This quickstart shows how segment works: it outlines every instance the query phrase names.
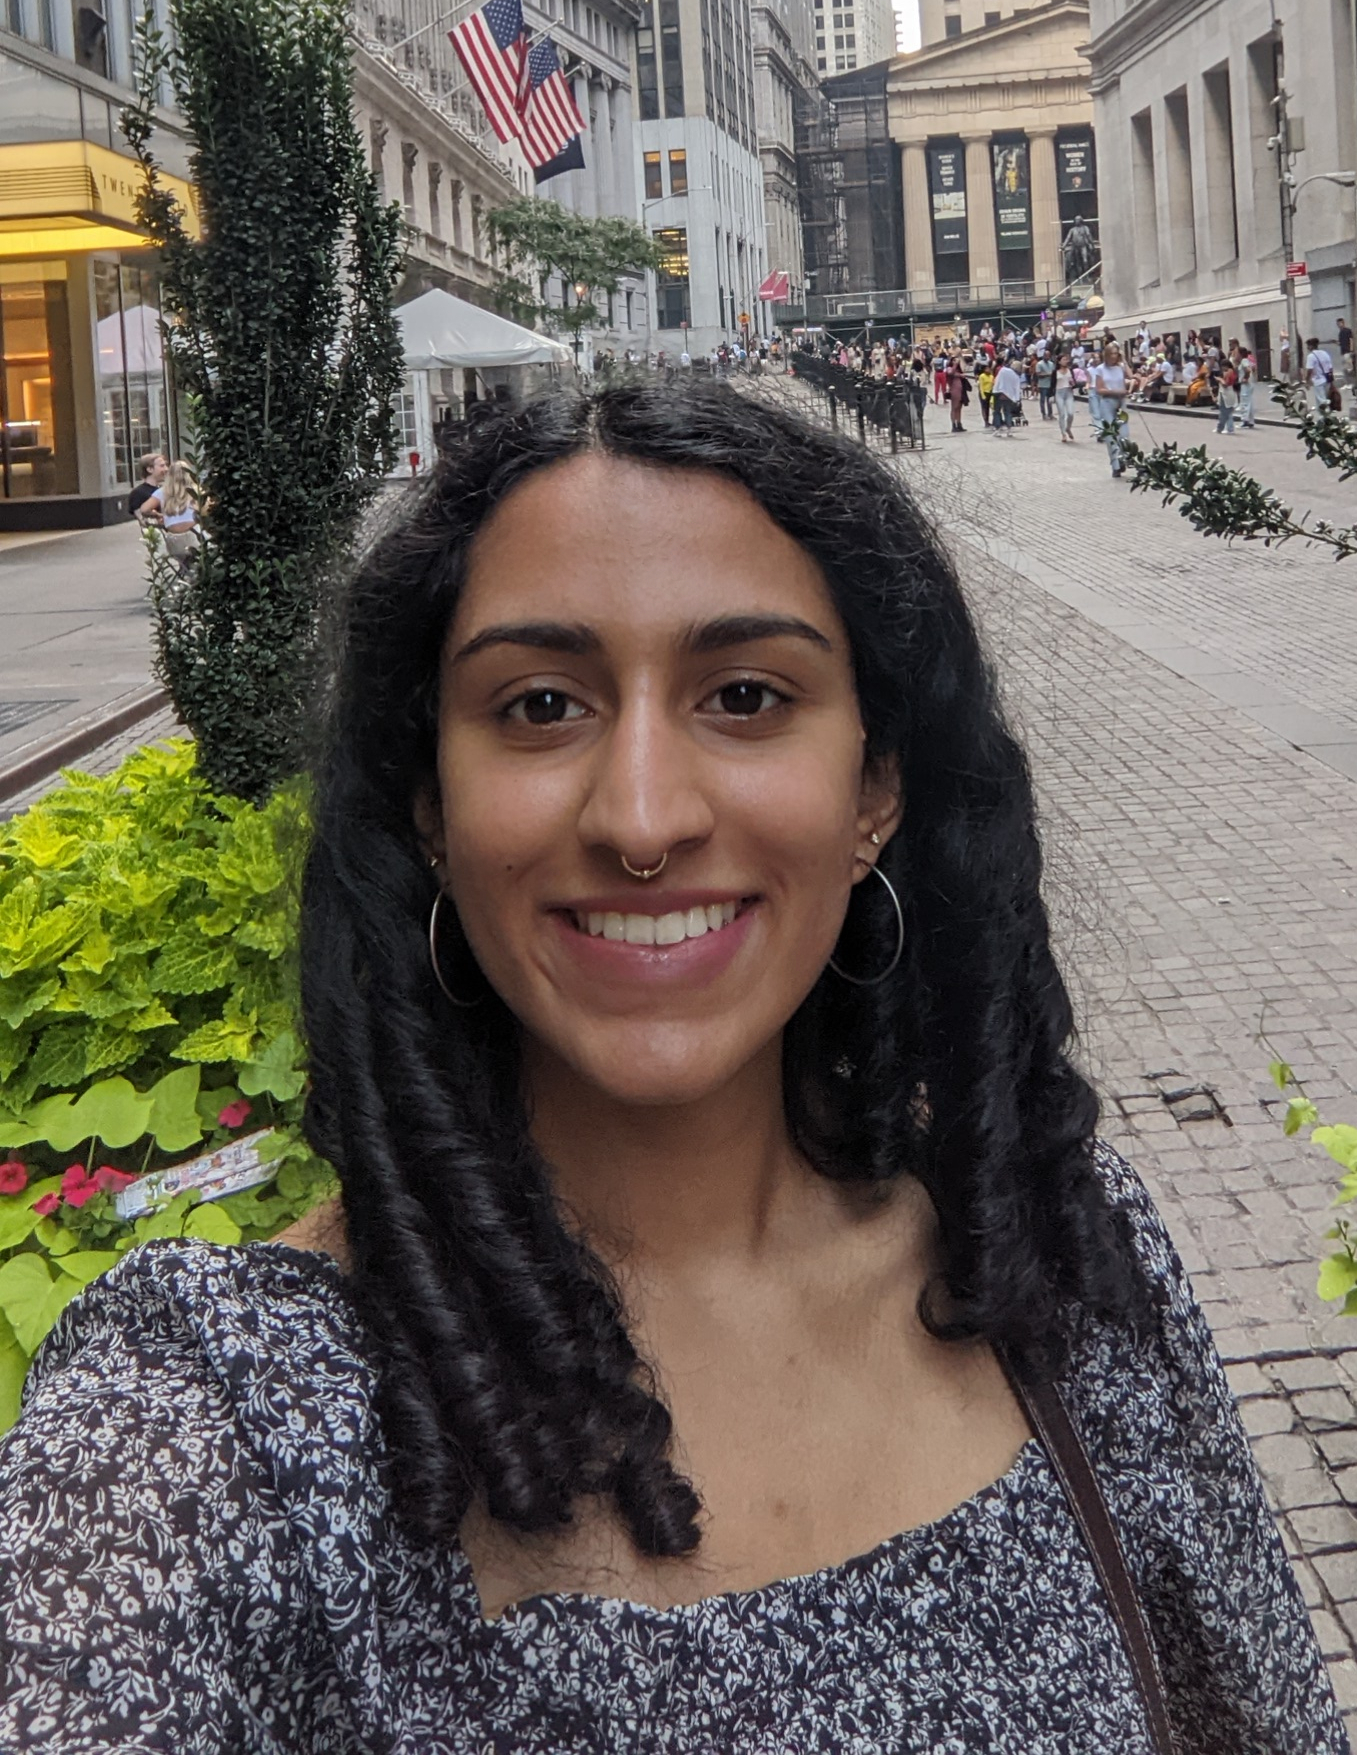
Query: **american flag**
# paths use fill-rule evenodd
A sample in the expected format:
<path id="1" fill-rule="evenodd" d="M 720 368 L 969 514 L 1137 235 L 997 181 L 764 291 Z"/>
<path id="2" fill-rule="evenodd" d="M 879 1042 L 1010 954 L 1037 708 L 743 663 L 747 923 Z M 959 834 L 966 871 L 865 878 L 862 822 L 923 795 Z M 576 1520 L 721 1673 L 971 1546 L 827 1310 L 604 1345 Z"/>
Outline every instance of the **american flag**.
<path id="1" fill-rule="evenodd" d="M 554 42 L 548 36 L 530 47 L 527 58 L 529 88 L 522 113 L 521 145 L 530 165 L 536 168 L 546 165 L 558 156 L 570 141 L 582 133 L 586 125 L 562 71 Z"/>
<path id="2" fill-rule="evenodd" d="M 520 0 L 487 0 L 486 4 L 448 34 L 491 123 L 501 142 L 508 142 L 524 131 L 524 108 L 530 101 L 528 61 L 528 37 Z"/>

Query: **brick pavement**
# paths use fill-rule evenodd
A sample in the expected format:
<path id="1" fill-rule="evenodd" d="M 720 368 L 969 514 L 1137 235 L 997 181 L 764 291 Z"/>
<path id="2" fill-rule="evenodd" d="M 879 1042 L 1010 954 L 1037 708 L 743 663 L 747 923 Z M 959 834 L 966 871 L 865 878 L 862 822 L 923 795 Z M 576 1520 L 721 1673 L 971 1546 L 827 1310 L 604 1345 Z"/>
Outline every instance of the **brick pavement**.
<path id="1" fill-rule="evenodd" d="M 932 426 L 929 453 L 902 455 L 897 464 L 945 532 L 997 663 L 1011 711 L 1030 747 L 1044 820 L 1051 914 L 1080 1019 L 1081 1051 L 1104 1096 L 1104 1132 L 1145 1175 L 1179 1247 L 1216 1336 L 1350 1725 L 1357 1736 L 1357 1515 L 1357 1322 L 1334 1315 L 1313 1291 L 1337 1171 L 1314 1147 L 1283 1137 L 1260 1024 L 1331 1120 L 1357 1117 L 1357 834 L 1357 783 L 1205 685 L 1224 675 L 1295 691 L 1298 703 L 1357 716 L 1326 693 L 1357 649 L 1357 561 L 1344 568 L 1293 546 L 1278 553 L 1230 553 L 1198 536 L 1175 514 L 1115 483 L 1092 443 L 1063 447 L 1035 422 L 1013 442 Z M 1312 669 L 1286 661 L 1302 631 L 1323 661 Z M 1153 644 L 1150 613 L 1176 621 L 1172 643 Z M 1202 675 L 1183 674 L 1185 649 L 1215 660 Z M 797 395 L 784 381 L 762 393 Z M 1296 442 L 1276 431 L 1273 450 Z"/>

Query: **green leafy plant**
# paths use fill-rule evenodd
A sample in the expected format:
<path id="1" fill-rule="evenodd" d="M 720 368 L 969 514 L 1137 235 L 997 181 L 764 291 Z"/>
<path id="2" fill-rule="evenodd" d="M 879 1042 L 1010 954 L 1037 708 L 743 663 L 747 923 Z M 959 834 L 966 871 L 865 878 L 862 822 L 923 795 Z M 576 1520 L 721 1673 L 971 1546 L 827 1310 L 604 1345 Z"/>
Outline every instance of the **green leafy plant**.
<path id="1" fill-rule="evenodd" d="M 1340 1207 L 1357 1200 L 1357 1128 L 1347 1124 L 1327 1125 L 1322 1120 L 1317 1106 L 1305 1093 L 1292 1067 L 1282 1059 L 1273 1059 L 1269 1068 L 1274 1085 L 1283 1095 L 1291 1091 L 1283 1116 L 1283 1133 L 1292 1137 L 1308 1127 L 1310 1142 L 1324 1151 L 1344 1171 L 1333 1204 Z M 1318 1296 L 1328 1301 L 1343 1299 L 1341 1315 L 1357 1316 L 1357 1229 L 1349 1218 L 1340 1216 L 1324 1236 L 1341 1246 L 1322 1261 L 1317 1284 Z"/>
<path id="2" fill-rule="evenodd" d="M 401 264 L 399 209 L 381 202 L 353 120 L 352 58 L 344 0 L 170 0 L 165 35 L 147 14 L 139 35 L 138 98 L 120 120 L 145 175 L 138 216 L 160 251 L 165 345 L 187 405 L 204 540 L 195 560 L 182 569 L 162 556 L 153 566 L 158 671 L 199 745 L 198 758 L 214 790 L 260 801 L 280 778 L 295 772 L 320 649 L 322 608 L 333 589 L 334 563 L 351 538 L 367 495 L 394 455 L 393 405 L 404 370 L 391 298 Z M 156 102 L 167 89 L 189 125 L 202 238 L 193 238 L 155 158 Z"/>
<path id="3" fill-rule="evenodd" d="M 334 1190 L 333 1173 L 306 1147 L 300 1127 L 305 1078 L 297 988 L 297 878 L 308 832 L 306 792 L 300 781 L 279 788 L 264 807 L 210 791 L 186 740 L 139 750 L 105 779 L 68 771 L 61 786 L 0 830 L 0 1430 L 13 1419 L 26 1362 L 69 1298 L 135 1243 L 152 1237 L 187 1235 L 228 1243 L 274 1235 Z M 132 1220 L 119 1216 L 116 1197 L 138 1177 L 211 1153 L 246 1137 L 272 1171 L 257 1187 L 206 1203 L 189 1193 Z"/>
<path id="4" fill-rule="evenodd" d="M 601 318 L 593 294 L 616 294 L 623 276 L 659 267 L 662 255 L 644 230 L 632 220 L 614 217 L 589 219 L 542 198 L 521 196 L 490 212 L 488 222 L 491 239 L 500 256 L 496 276 L 496 296 L 501 308 L 522 321 L 543 322 L 576 338 Z M 564 290 L 562 305 L 551 304 L 547 293 L 553 274 L 559 277 Z"/>
<path id="5" fill-rule="evenodd" d="M 1243 472 L 1209 456 L 1205 446 L 1183 449 L 1173 442 L 1147 450 L 1126 439 L 1121 446 L 1133 490 L 1158 493 L 1165 504 L 1177 503 L 1179 511 L 1200 533 L 1230 540 L 1259 541 L 1268 547 L 1295 538 L 1332 550 L 1335 560 L 1357 555 L 1357 525 L 1337 526 L 1323 519 L 1297 515 L 1276 493 Z M 1337 471 L 1342 482 L 1357 474 L 1357 432 L 1347 418 L 1331 410 L 1316 411 L 1304 385 L 1279 386 L 1277 397 L 1298 422 L 1295 431 L 1310 457 Z M 1104 422 L 1100 437 L 1109 438 L 1113 428 Z"/>

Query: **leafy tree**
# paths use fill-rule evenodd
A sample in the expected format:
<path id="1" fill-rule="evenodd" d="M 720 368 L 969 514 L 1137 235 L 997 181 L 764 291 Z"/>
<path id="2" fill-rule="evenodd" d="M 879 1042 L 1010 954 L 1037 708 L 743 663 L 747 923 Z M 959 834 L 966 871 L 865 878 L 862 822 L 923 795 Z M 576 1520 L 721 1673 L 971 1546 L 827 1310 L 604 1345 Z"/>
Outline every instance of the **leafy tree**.
<path id="1" fill-rule="evenodd" d="M 543 198 L 520 196 L 487 215 L 491 238 L 501 257 L 496 274 L 496 296 L 501 308 L 522 321 L 544 321 L 578 339 L 582 331 L 601 319 L 594 294 L 615 294 L 623 277 L 659 267 L 662 254 L 639 224 L 621 217 L 586 218 Z M 563 305 L 549 302 L 551 276 L 559 276 L 563 287 Z M 582 286 L 587 290 L 582 298 L 575 289 Z"/>
<path id="2" fill-rule="evenodd" d="M 184 571 L 161 558 L 152 565 L 159 671 L 197 743 L 199 765 L 213 788 L 259 802 L 296 764 L 317 662 L 321 614 L 336 555 L 350 537 L 370 487 L 394 453 L 392 406 L 404 370 L 391 300 L 401 258 L 398 208 L 381 204 L 352 117 L 351 53 L 344 0 L 171 0 L 168 37 L 147 17 L 141 29 L 137 101 L 122 113 L 122 128 L 145 173 L 138 216 L 162 254 L 166 346 L 177 384 L 186 396 L 205 543 Z M 189 126 L 203 237 L 189 238 L 177 202 L 159 180 L 154 143 L 154 103 L 167 84 Z"/>
<path id="3" fill-rule="evenodd" d="M 1209 456 L 1204 445 L 1184 450 L 1172 442 L 1147 451 L 1127 440 L 1122 447 L 1134 490 L 1158 493 L 1165 504 L 1177 503 L 1179 510 L 1202 534 L 1274 545 L 1296 537 L 1332 550 L 1337 560 L 1357 555 L 1357 526 L 1335 526 L 1327 520 L 1297 515 L 1276 493 L 1245 473 Z M 1305 386 L 1289 385 L 1278 389 L 1278 398 L 1299 423 L 1296 432 L 1309 456 L 1338 471 L 1343 482 L 1357 475 L 1357 430 L 1341 413 L 1315 411 Z"/>

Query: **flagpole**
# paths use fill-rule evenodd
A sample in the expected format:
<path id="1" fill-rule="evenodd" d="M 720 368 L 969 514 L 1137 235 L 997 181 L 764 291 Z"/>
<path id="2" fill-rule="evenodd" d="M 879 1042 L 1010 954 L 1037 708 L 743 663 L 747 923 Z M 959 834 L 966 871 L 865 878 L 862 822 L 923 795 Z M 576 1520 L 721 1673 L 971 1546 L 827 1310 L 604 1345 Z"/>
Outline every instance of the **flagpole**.
<path id="1" fill-rule="evenodd" d="M 404 47 L 427 31 L 434 29 L 466 10 L 473 10 L 480 0 L 472 0 L 469 7 L 465 0 L 437 16 L 431 21 L 395 43 L 380 45 L 389 53 Z"/>

